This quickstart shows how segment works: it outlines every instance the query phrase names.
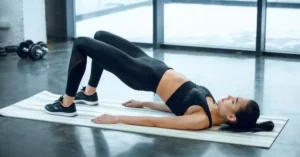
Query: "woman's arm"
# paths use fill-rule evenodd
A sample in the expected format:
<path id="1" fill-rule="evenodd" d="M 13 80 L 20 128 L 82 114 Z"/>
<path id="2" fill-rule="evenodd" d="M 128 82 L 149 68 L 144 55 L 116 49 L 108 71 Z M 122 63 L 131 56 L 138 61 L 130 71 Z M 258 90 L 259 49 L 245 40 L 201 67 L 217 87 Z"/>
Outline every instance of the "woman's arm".
<path id="1" fill-rule="evenodd" d="M 166 112 L 171 112 L 171 111 L 165 103 L 161 102 L 145 102 L 134 100 L 129 100 L 129 101 L 122 103 L 122 105 L 128 107 L 141 108 L 145 107 L 155 110 Z"/>
<path id="2" fill-rule="evenodd" d="M 171 112 L 171 111 L 167 105 L 163 102 L 142 102 L 142 105 L 145 107 L 152 108 L 150 109 L 166 112 Z"/>
<path id="3" fill-rule="evenodd" d="M 152 127 L 167 128 L 171 129 L 188 130 L 200 130 L 205 128 L 209 126 L 208 118 L 204 114 L 200 114 L 203 112 L 199 112 L 189 115 L 180 116 L 164 117 L 159 117 L 139 116 L 120 116 L 104 115 L 97 118 L 93 120 L 94 123 L 103 124 L 112 124 L 121 123 L 133 125 L 146 126 Z"/>

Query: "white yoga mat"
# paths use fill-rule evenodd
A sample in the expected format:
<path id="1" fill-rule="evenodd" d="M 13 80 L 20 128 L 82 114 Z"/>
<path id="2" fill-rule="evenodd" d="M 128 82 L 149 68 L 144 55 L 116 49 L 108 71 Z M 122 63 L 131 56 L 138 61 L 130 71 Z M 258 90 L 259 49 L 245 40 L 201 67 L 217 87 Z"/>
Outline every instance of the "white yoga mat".
<path id="1" fill-rule="evenodd" d="M 216 142 L 234 144 L 251 146 L 265 148 L 270 148 L 273 143 L 279 135 L 281 131 L 284 127 L 288 120 L 287 118 L 273 117 L 261 116 L 258 121 L 265 121 L 272 120 L 276 126 L 272 132 L 242 133 L 236 133 L 218 130 L 218 126 L 206 130 L 196 131 L 190 131 L 169 129 L 150 127 L 138 126 L 122 124 L 96 124 L 91 122 L 91 119 L 99 116 L 103 114 L 121 115 L 142 116 L 175 116 L 172 114 L 149 109 L 131 108 L 125 107 L 120 104 L 120 102 L 114 102 L 106 100 L 101 100 L 98 106 L 89 106 L 77 104 L 77 110 L 78 116 L 74 117 L 67 117 L 50 115 L 44 112 L 44 104 L 52 103 L 60 96 L 46 91 L 44 91 L 31 97 L 11 105 L 0 110 L 0 115 L 4 116 L 35 120 L 44 121 L 74 125 L 107 129 L 147 134 L 162 136 L 166 136 L 178 138 Z"/>

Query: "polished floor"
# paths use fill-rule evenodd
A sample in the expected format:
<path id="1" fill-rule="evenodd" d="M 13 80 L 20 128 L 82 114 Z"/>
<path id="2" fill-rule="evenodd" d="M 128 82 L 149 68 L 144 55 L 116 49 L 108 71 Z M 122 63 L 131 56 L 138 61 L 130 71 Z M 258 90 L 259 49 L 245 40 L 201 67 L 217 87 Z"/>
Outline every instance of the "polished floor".
<path id="1" fill-rule="evenodd" d="M 300 114 L 299 108 L 300 96 L 300 72 L 300 60 L 294 59 L 264 58 L 257 58 L 240 54 L 223 54 L 200 52 L 193 52 L 169 50 L 154 50 L 146 47 L 145 51 L 150 55 L 164 61 L 169 65 L 181 72 L 197 83 L 208 87 L 216 98 L 219 99 L 229 94 L 258 100 L 263 115 L 287 117 L 291 119 L 270 149 L 264 149 L 252 147 L 192 140 L 181 139 L 140 134 L 59 124 L 54 123 L 4 117 L 0 117 L 0 157 L 31 157 L 36 156 L 59 157 L 94 157 L 107 156 L 131 157 L 136 156 L 151 157 L 155 156 L 168 157 L 215 157 L 240 156 L 253 157 L 267 157 L 272 156 L 281 157 L 285 156 L 296 157 L 300 154 L 299 144 Z M 22 60 L 17 56 L 11 54 L 5 57 L 0 57 L 0 88 L 0 109 L 44 90 L 63 95 L 65 89 L 70 51 L 73 42 L 68 43 L 49 45 L 50 51 L 44 60 L 33 62 L 28 59 Z M 131 99 L 150 101 L 160 101 L 158 97 L 152 93 L 147 92 L 135 91 L 126 86 L 113 75 L 105 71 L 98 88 L 100 98 L 125 101 Z M 90 65 L 82 81 L 82 86 L 87 83 L 90 71 Z"/>

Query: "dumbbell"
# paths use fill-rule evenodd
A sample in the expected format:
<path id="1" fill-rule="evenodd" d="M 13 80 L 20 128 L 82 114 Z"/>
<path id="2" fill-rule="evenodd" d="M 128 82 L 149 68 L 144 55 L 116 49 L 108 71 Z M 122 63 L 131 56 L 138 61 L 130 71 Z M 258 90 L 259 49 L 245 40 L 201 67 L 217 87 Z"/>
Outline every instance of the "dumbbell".
<path id="1" fill-rule="evenodd" d="M 33 60 L 37 60 L 43 58 L 48 51 L 46 44 L 40 42 L 40 45 L 36 44 L 34 44 L 31 40 L 27 40 L 27 41 L 20 43 L 20 44 L 17 51 L 18 55 L 22 58 L 26 58 L 28 56 Z M 42 45 L 43 47 L 39 46 Z"/>
<path id="2" fill-rule="evenodd" d="M 47 54 L 48 50 L 47 45 L 43 42 L 41 41 L 36 44 L 32 44 L 32 46 L 30 48 L 29 53 L 29 57 L 33 60 L 37 60 L 42 58 Z"/>
<path id="3" fill-rule="evenodd" d="M 33 43 L 34 42 L 30 40 L 26 40 L 26 41 L 20 43 L 17 49 L 17 53 L 20 58 L 26 58 L 29 54 L 30 48 Z"/>
<path id="4" fill-rule="evenodd" d="M 44 51 L 44 55 L 42 56 L 44 56 L 48 53 L 48 49 L 47 44 L 42 41 L 38 41 L 40 42 L 37 42 L 37 46 L 38 44 L 42 49 Z"/>

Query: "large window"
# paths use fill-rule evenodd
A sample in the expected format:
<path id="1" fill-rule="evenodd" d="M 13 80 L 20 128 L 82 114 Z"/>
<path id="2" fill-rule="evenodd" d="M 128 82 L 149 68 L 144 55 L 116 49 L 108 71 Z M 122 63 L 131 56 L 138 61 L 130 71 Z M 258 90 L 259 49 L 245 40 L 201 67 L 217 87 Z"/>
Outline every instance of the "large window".
<path id="1" fill-rule="evenodd" d="M 284 9 L 284 4 L 283 4 L 274 5 L 277 7 L 268 7 L 267 10 L 266 36 L 266 51 L 279 51 L 287 53 L 291 52 L 296 53 L 300 53 L 300 7 L 298 8 L 289 8 L 285 7 Z M 300 5 L 300 1 L 298 0 L 283 0 L 281 1 L 299 3 L 299 7 Z"/>
<path id="2" fill-rule="evenodd" d="M 131 41 L 137 42 L 150 43 L 152 42 L 153 32 L 153 15 L 152 0 L 87 0 L 76 0 L 75 5 L 75 9 L 76 15 L 75 19 L 76 23 L 76 36 L 86 36 L 93 37 L 96 31 L 101 30 L 105 30 L 121 36 Z"/>
<path id="3" fill-rule="evenodd" d="M 159 0 L 75 0 L 75 37 L 82 36 L 86 36 L 93 37 L 98 30 L 105 30 L 126 38 L 132 42 L 145 43 L 150 43 L 157 42 L 157 44 L 190 46 L 212 48 L 218 48 L 244 50 L 256 51 L 257 32 L 258 12 L 258 0 L 163 0 L 163 3 Z M 266 29 L 260 34 L 265 35 L 265 52 L 300 53 L 300 20 L 298 20 L 300 16 L 300 0 L 267 0 L 266 23 Z M 153 39 L 153 30 L 157 30 L 160 34 L 154 34 L 158 38 Z M 153 20 L 158 20 L 157 26 L 153 27 Z M 158 17 L 154 19 L 153 15 L 157 15 Z M 153 9 L 158 12 L 153 14 Z M 154 7 L 153 2 L 157 2 Z"/>
<path id="4" fill-rule="evenodd" d="M 177 0 L 176 3 L 165 3 L 164 7 L 165 17 L 164 29 L 165 31 L 164 35 L 166 43 L 210 47 L 230 48 L 241 49 L 248 49 L 253 50 L 255 49 L 256 35 L 257 3 L 255 2 L 248 4 L 238 5 L 230 5 L 219 3 L 221 4 L 214 4 L 215 1 L 207 2 L 210 0 L 202 1 L 197 1 Z"/>

